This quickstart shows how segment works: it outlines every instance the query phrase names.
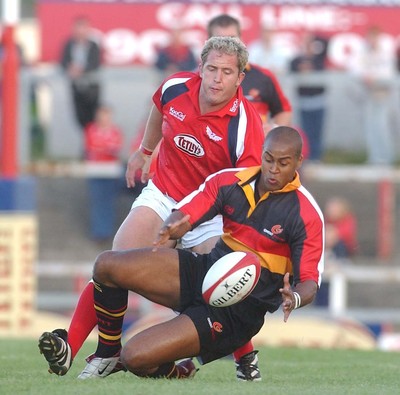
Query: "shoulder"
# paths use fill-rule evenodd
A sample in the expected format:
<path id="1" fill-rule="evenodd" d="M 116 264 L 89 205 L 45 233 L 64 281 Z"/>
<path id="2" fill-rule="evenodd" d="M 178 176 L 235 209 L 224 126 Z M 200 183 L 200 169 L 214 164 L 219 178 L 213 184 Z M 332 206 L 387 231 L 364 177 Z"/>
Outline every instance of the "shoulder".
<path id="1" fill-rule="evenodd" d="M 239 173 L 243 170 L 245 170 L 245 168 L 225 168 L 210 175 L 206 178 L 206 182 L 213 181 L 213 182 L 217 182 L 225 184 L 230 184 L 241 181 L 240 180 Z"/>
<path id="2" fill-rule="evenodd" d="M 200 78 L 198 74 L 198 73 L 183 71 L 185 72 L 180 72 L 173 74 L 165 79 L 162 83 L 161 88 L 163 93 L 169 88 L 181 85 L 186 85 L 188 81 L 192 81 L 194 83 Z"/>
<path id="3" fill-rule="evenodd" d="M 321 209 L 314 197 L 302 184 L 297 190 L 297 192 L 299 199 L 302 212 L 303 211 L 304 215 L 310 218 L 319 218 L 323 223 L 323 214 Z"/>

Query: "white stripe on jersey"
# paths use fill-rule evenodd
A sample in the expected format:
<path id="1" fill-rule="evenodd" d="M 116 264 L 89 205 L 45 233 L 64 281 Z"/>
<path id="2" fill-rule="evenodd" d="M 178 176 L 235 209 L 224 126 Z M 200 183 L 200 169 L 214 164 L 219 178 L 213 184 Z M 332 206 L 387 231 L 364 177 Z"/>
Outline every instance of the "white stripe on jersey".
<path id="1" fill-rule="evenodd" d="M 298 188 L 298 191 L 302 193 L 308 200 L 314 208 L 318 214 L 321 219 L 323 226 L 322 239 L 323 237 L 323 247 L 320 261 L 318 263 L 318 270 L 319 274 L 318 283 L 319 287 L 321 285 L 322 275 L 322 274 L 324 270 L 324 265 L 325 243 L 325 226 L 323 214 L 319 206 L 314 198 L 306 188 L 302 185 Z"/>
<path id="2" fill-rule="evenodd" d="M 169 80 L 162 86 L 162 94 L 164 94 L 165 90 L 174 85 L 175 85 L 179 84 L 184 83 L 190 79 L 191 78 L 173 78 Z"/>
<path id="3" fill-rule="evenodd" d="M 236 161 L 240 158 L 243 153 L 245 148 L 244 145 L 245 138 L 247 126 L 247 115 L 244 107 L 243 102 L 240 102 L 239 111 L 240 112 L 237 137 L 236 156 Z"/>

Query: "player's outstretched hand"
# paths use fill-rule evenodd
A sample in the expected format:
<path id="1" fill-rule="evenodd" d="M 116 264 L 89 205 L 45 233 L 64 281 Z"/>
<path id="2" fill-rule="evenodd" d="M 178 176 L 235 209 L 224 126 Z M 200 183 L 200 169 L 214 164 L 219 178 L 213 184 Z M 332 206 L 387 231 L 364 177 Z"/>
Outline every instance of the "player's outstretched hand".
<path id="1" fill-rule="evenodd" d="M 127 187 L 130 188 L 135 186 L 135 180 L 136 172 L 140 169 L 142 169 L 141 182 L 146 183 L 149 178 L 149 171 L 151 163 L 151 155 L 147 155 L 140 151 L 136 151 L 130 156 L 128 160 L 127 167 L 125 175 Z"/>
<path id="2" fill-rule="evenodd" d="M 190 216 L 186 215 L 181 218 L 169 223 L 165 223 L 160 230 L 158 234 L 157 239 L 153 242 L 154 250 L 161 246 L 171 239 L 175 240 L 181 237 L 183 233 L 185 233 L 190 226 L 189 222 Z M 182 227 L 184 227 L 184 231 L 182 231 Z"/>
<path id="3" fill-rule="evenodd" d="M 294 308 L 295 306 L 295 298 L 289 282 L 289 273 L 286 273 L 284 277 L 284 286 L 279 291 L 281 292 L 283 301 L 282 305 L 282 309 L 284 314 L 284 322 L 287 322 L 288 319 L 290 314 Z"/>

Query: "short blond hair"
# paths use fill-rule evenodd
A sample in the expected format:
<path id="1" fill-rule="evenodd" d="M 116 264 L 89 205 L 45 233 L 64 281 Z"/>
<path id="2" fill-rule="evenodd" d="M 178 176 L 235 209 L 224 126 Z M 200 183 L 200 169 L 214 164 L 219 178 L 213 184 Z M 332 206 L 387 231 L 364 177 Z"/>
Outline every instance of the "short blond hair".
<path id="1" fill-rule="evenodd" d="M 240 39 L 235 37 L 210 37 L 206 42 L 202 50 L 201 55 L 201 61 L 203 66 L 205 64 L 211 51 L 214 50 L 221 53 L 231 55 L 236 55 L 237 57 L 239 72 L 242 72 L 245 68 L 248 61 L 248 51 L 246 47 Z"/>

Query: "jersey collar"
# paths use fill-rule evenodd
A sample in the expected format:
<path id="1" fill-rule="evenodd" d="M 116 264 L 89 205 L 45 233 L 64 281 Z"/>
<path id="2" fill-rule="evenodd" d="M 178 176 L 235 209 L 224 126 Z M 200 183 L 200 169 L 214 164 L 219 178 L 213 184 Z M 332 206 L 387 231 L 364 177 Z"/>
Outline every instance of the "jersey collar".
<path id="1" fill-rule="evenodd" d="M 250 183 L 257 178 L 261 171 L 261 166 L 253 166 L 255 167 L 250 167 L 240 171 L 236 173 L 236 177 L 240 180 L 238 184 L 243 187 L 245 185 Z M 271 193 L 284 193 L 292 191 L 298 189 L 301 185 L 300 177 L 298 172 L 296 171 L 295 178 L 281 189 Z"/>
<path id="2" fill-rule="evenodd" d="M 224 107 L 217 111 L 207 114 L 207 115 L 211 114 L 223 117 L 227 115 L 230 116 L 235 116 L 239 114 L 240 105 L 244 99 L 243 91 L 241 86 L 239 86 L 236 94 Z M 198 73 L 186 82 L 187 86 L 193 85 L 197 85 L 196 89 L 191 91 L 197 95 L 196 99 L 197 107 L 199 99 L 198 96 L 200 91 L 201 79 L 200 75 Z"/>

